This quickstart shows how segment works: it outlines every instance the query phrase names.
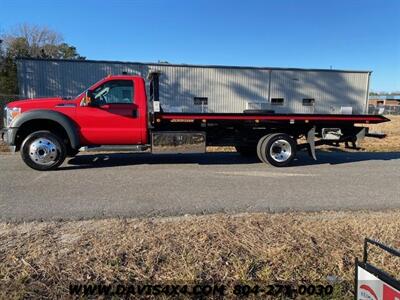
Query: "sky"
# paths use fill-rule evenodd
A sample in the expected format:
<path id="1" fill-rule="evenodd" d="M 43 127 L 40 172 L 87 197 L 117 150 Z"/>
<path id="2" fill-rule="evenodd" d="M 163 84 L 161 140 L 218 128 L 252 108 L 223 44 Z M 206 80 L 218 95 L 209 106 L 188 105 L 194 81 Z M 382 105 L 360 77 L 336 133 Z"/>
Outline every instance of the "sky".
<path id="1" fill-rule="evenodd" d="M 5 33 L 20 23 L 44 25 L 62 34 L 66 42 L 77 47 L 79 53 L 88 59 L 145 62 L 167 61 L 171 63 L 253 66 L 274 67 L 328 68 L 372 71 L 371 91 L 400 91 L 400 0 L 336 0 L 332 1 L 314 0 L 253 0 L 241 1 L 229 0 L 90 0 L 0 0 L 0 33 Z"/>

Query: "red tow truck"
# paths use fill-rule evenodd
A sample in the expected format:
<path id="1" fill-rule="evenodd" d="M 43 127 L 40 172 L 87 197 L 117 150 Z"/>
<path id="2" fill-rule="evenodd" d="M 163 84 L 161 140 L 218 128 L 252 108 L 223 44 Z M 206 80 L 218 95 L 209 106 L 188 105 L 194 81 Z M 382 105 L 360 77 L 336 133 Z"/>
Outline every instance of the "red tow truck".
<path id="1" fill-rule="evenodd" d="M 342 143 L 349 143 L 355 146 L 359 140 L 368 135 L 368 128 L 354 124 L 371 124 L 390 121 L 381 115 L 284 114 L 250 111 L 239 113 L 178 113 L 164 112 L 158 98 L 159 90 L 159 73 L 149 75 L 149 100 L 146 94 L 146 82 L 141 76 L 109 76 L 98 82 L 72 100 L 59 98 L 33 99 L 11 102 L 5 107 L 4 127 L 1 134 L 3 140 L 15 151 L 20 151 L 23 161 L 30 167 L 37 170 L 51 170 L 61 165 L 67 156 L 75 156 L 81 147 L 94 147 L 104 145 L 134 145 L 138 152 L 151 149 L 152 153 L 194 153 L 205 152 L 208 145 L 219 146 L 234 146 L 243 155 L 256 154 L 262 162 L 278 167 L 288 166 L 296 156 L 296 151 L 307 148 L 310 155 L 316 160 L 315 147 L 324 144 L 338 145 Z M 306 137 L 303 144 L 297 143 L 301 137 Z"/>

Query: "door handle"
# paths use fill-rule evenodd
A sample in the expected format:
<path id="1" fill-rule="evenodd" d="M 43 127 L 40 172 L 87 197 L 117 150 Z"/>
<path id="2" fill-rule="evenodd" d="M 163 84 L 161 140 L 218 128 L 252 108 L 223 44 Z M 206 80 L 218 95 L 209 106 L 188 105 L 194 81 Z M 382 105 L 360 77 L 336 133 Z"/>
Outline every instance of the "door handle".
<path id="1" fill-rule="evenodd" d="M 132 110 L 132 117 L 137 118 L 138 117 L 138 113 L 136 108 Z"/>

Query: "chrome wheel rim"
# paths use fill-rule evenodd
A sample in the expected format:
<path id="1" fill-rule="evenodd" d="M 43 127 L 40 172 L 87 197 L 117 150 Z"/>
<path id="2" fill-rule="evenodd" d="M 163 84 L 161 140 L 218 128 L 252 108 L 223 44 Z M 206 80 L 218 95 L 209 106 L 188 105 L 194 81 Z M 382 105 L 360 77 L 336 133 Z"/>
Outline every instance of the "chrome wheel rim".
<path id="1" fill-rule="evenodd" d="M 270 154 L 271 158 L 277 162 L 283 162 L 287 161 L 290 157 L 292 153 L 292 149 L 291 146 L 289 142 L 283 139 L 278 139 L 280 140 L 277 140 L 271 145 L 270 150 Z"/>
<path id="2" fill-rule="evenodd" d="M 32 161 L 40 165 L 49 165 L 55 162 L 57 158 L 59 152 L 57 146 L 51 140 L 44 138 L 38 138 L 32 142 L 29 148 L 29 155 Z"/>

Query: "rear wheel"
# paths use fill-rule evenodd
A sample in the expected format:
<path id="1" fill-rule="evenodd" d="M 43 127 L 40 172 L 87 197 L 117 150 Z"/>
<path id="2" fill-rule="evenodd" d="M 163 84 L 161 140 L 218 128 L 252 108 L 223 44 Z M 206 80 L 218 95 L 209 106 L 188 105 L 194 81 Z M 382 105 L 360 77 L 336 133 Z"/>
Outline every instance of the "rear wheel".
<path id="1" fill-rule="evenodd" d="M 264 162 L 264 159 L 262 157 L 262 153 L 261 149 L 265 140 L 272 134 L 267 134 L 269 135 L 266 135 L 261 138 L 260 139 L 257 145 L 257 148 L 256 149 L 258 158 L 263 162 Z"/>
<path id="2" fill-rule="evenodd" d="M 260 139 L 257 148 L 257 153 L 260 160 L 268 164 L 278 167 L 282 167 L 287 166 L 292 162 L 296 155 L 296 143 L 294 139 L 288 135 L 283 133 L 277 133 L 273 134 L 267 135 Z"/>
<path id="3" fill-rule="evenodd" d="M 66 147 L 62 140 L 56 135 L 48 131 L 36 131 L 27 136 L 23 142 L 21 148 L 21 156 L 24 162 L 30 167 L 36 170 L 42 171 L 55 169 L 62 164 L 65 159 L 66 155 Z"/>

